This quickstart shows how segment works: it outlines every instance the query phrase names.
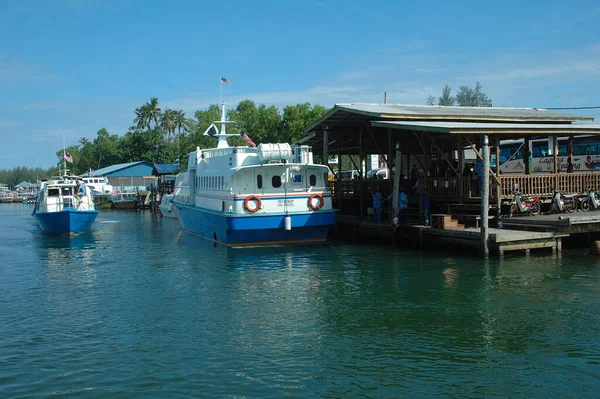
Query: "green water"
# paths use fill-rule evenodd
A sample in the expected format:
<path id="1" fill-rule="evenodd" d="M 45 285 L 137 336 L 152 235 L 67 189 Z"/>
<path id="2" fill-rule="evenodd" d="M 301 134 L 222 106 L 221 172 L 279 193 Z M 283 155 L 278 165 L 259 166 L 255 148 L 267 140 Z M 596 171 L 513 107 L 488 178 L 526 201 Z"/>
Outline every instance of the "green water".
<path id="1" fill-rule="evenodd" d="M 176 221 L 143 212 L 101 212 L 91 233 L 70 238 L 42 236 L 30 215 L 31 205 L 0 203 L 0 398 L 42 397 L 189 397 L 464 398 L 597 398 L 600 391 L 600 261 L 582 251 L 566 252 L 559 258 L 510 256 L 501 261 L 398 250 L 386 247 L 335 243 L 323 246 L 243 249 L 218 248 L 196 237 L 182 234 Z"/>

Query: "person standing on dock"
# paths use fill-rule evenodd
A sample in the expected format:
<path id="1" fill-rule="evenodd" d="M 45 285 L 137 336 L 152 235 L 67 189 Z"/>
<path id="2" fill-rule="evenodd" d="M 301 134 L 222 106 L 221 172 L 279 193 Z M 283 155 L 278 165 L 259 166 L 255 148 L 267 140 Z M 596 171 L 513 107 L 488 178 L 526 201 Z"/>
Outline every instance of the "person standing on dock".
<path id="1" fill-rule="evenodd" d="M 429 224 L 429 218 L 430 198 L 428 192 L 429 191 L 425 188 L 423 191 L 422 202 L 423 213 L 425 222 L 425 225 L 428 226 Z"/>
<path id="2" fill-rule="evenodd" d="M 372 195 L 373 199 L 373 206 L 375 218 L 377 223 L 381 223 L 381 214 L 382 196 L 377 187 L 374 190 Z"/>
<path id="3" fill-rule="evenodd" d="M 410 184 L 413 190 L 414 192 L 414 190 L 417 185 L 418 180 L 420 175 L 419 170 L 416 164 L 413 164 L 412 168 L 410 172 Z"/>

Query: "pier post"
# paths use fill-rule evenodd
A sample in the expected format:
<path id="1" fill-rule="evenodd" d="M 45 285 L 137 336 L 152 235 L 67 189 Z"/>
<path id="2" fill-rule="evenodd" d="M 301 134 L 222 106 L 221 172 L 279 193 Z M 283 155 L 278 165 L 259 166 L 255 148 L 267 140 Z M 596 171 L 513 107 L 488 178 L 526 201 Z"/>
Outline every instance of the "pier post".
<path id="1" fill-rule="evenodd" d="M 394 162 L 394 181 L 392 203 L 392 215 L 397 216 L 396 214 L 398 207 L 398 198 L 400 181 L 401 165 L 401 150 L 400 143 L 399 140 L 396 144 L 396 150 Z"/>
<path id="2" fill-rule="evenodd" d="M 483 135 L 481 139 L 483 164 L 482 179 L 481 202 L 481 240 L 482 252 L 485 258 L 489 257 L 488 238 L 488 225 L 489 203 L 489 176 L 490 172 L 489 153 L 489 144 L 488 135 Z"/>
<path id="3" fill-rule="evenodd" d="M 322 164 L 326 165 L 327 166 L 329 165 L 328 158 L 329 154 L 328 143 L 328 129 L 326 125 L 323 129 L 323 160 Z M 341 175 L 341 168 L 338 168 L 340 173 L 340 177 Z M 342 158 L 338 158 L 338 164 L 340 162 L 339 160 Z"/>

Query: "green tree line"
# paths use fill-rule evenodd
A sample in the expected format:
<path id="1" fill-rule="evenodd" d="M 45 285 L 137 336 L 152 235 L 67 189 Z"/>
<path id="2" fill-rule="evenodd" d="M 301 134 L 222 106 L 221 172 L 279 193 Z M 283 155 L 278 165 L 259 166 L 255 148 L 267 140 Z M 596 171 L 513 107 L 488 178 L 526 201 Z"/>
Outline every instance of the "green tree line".
<path id="1" fill-rule="evenodd" d="M 477 81 L 474 89 L 467 86 L 461 86 L 455 97 L 451 95 L 451 88 L 447 85 L 444 86 L 441 96 L 437 98 L 437 105 L 435 96 L 430 95 L 427 100 L 427 105 L 453 106 L 476 107 L 492 107 L 492 101 L 482 90 L 482 85 Z"/>
<path id="2" fill-rule="evenodd" d="M 116 164 L 140 161 L 147 161 L 153 163 L 173 163 L 183 155 L 200 148 L 212 148 L 216 146 L 216 139 L 202 134 L 212 122 L 220 120 L 220 107 L 216 104 L 210 105 L 207 109 L 196 111 L 192 117 L 188 117 L 184 111 L 160 107 L 159 99 L 153 96 L 149 101 L 134 110 L 133 125 L 122 135 L 111 133 L 104 128 L 100 129 L 93 140 L 83 137 L 76 144 L 66 148 L 73 158 L 73 163 L 67 163 L 67 168 L 73 173 L 77 175 Z M 328 110 L 324 107 L 307 103 L 286 106 L 280 111 L 276 106 L 256 105 L 252 100 L 243 100 L 233 109 L 227 110 L 227 119 L 237 121 L 240 129 L 246 132 L 255 143 L 296 142 L 304 136 L 303 128 L 321 117 Z M 22 167 L 0 170 L 0 182 L 5 183 L 12 187 L 22 181 L 34 182 L 40 179 L 58 175 L 63 163 L 63 148 L 56 151 L 57 160 L 56 166 L 47 169 Z M 248 145 L 242 138 L 229 138 L 231 145 Z M 231 127 L 228 133 L 237 133 Z"/>

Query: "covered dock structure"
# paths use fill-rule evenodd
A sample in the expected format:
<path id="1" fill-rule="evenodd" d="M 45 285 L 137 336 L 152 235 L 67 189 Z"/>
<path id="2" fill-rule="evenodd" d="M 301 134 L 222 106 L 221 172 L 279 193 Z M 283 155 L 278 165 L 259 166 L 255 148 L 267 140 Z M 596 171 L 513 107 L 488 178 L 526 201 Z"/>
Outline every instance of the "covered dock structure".
<path id="1" fill-rule="evenodd" d="M 372 191 L 378 187 L 384 198 L 394 192 L 394 180 L 405 187 L 409 198 L 409 209 L 413 210 L 413 224 L 419 224 L 420 192 L 427 188 L 431 201 L 431 212 L 453 216 L 459 222 L 479 227 L 482 218 L 496 219 L 511 201 L 516 190 L 525 196 L 536 196 L 548 201 L 556 188 L 565 193 L 585 193 L 589 187 L 600 188 L 600 171 L 568 169 L 574 156 L 572 139 L 583 136 L 600 136 L 600 125 L 592 123 L 594 118 L 533 108 L 457 107 L 413 105 L 338 103 L 321 118 L 305 128 L 305 137 L 299 142 L 312 146 L 314 154 L 321 157 L 323 163 L 327 164 L 330 157 L 336 157 L 338 171 L 346 169 L 359 170 L 358 179 L 346 180 L 336 173 L 331 185 L 334 202 L 341 216 L 366 218 L 372 203 Z M 502 142 L 517 141 L 521 143 L 521 151 L 517 160 L 515 170 L 502 171 L 501 166 L 506 157 L 501 157 Z M 367 179 L 366 174 L 370 155 L 378 155 L 380 165 L 397 174 L 397 179 Z M 487 189 L 478 186 L 477 178 L 465 165 L 467 160 L 489 165 L 487 177 L 479 176 L 486 183 Z M 541 159 L 534 159 L 539 165 L 533 163 L 531 155 L 531 142 L 545 140 L 546 151 Z M 569 140 L 568 148 L 559 147 L 559 138 Z M 414 164 L 418 172 L 418 180 L 410 171 Z M 419 193 L 411 192 L 412 185 L 419 185 Z M 484 161 L 483 148 L 490 153 L 488 160 Z"/>
<path id="2" fill-rule="evenodd" d="M 337 176 L 331 184 L 342 215 L 347 212 L 365 216 L 372 189 L 377 186 L 384 196 L 392 192 L 392 179 L 372 181 L 366 178 L 365 166 L 367 157 L 372 154 L 378 155 L 382 166 L 395 170 L 397 163 L 405 188 L 410 182 L 410 165 L 416 165 L 432 200 L 438 204 L 461 204 L 479 201 L 480 197 L 472 182 L 473 177 L 464 175 L 465 154 L 471 151 L 475 160 L 482 159 L 481 144 L 483 136 L 488 136 L 492 160 L 500 160 L 500 142 L 507 140 L 523 140 L 523 149 L 529 149 L 529 141 L 537 139 L 550 139 L 549 155 L 542 161 L 553 169 L 548 172 L 540 173 L 534 170 L 527 151 L 523 151 L 521 162 L 523 170 L 512 173 L 500 173 L 500 162 L 492 162 L 490 170 L 490 206 L 499 211 L 502 201 L 511 199 L 516 188 L 524 195 L 550 196 L 556 187 L 565 192 L 585 192 L 587 186 L 599 187 L 600 183 L 600 172 L 588 172 L 560 173 L 560 167 L 573 154 L 559 155 L 557 138 L 587 135 L 600 135 L 600 125 L 591 123 L 593 118 L 530 108 L 457 107 L 379 104 L 337 104 L 317 121 L 305 128 L 305 138 L 300 142 L 313 146 L 313 152 L 324 160 L 333 155 L 338 158 L 338 169 L 356 169 L 361 171 L 359 179 L 343 181 Z M 345 200 L 362 200 L 362 205 L 345 206 Z M 396 145 L 400 146 L 400 162 L 396 162 Z M 348 159 L 351 165 L 344 165 L 342 159 Z"/>

